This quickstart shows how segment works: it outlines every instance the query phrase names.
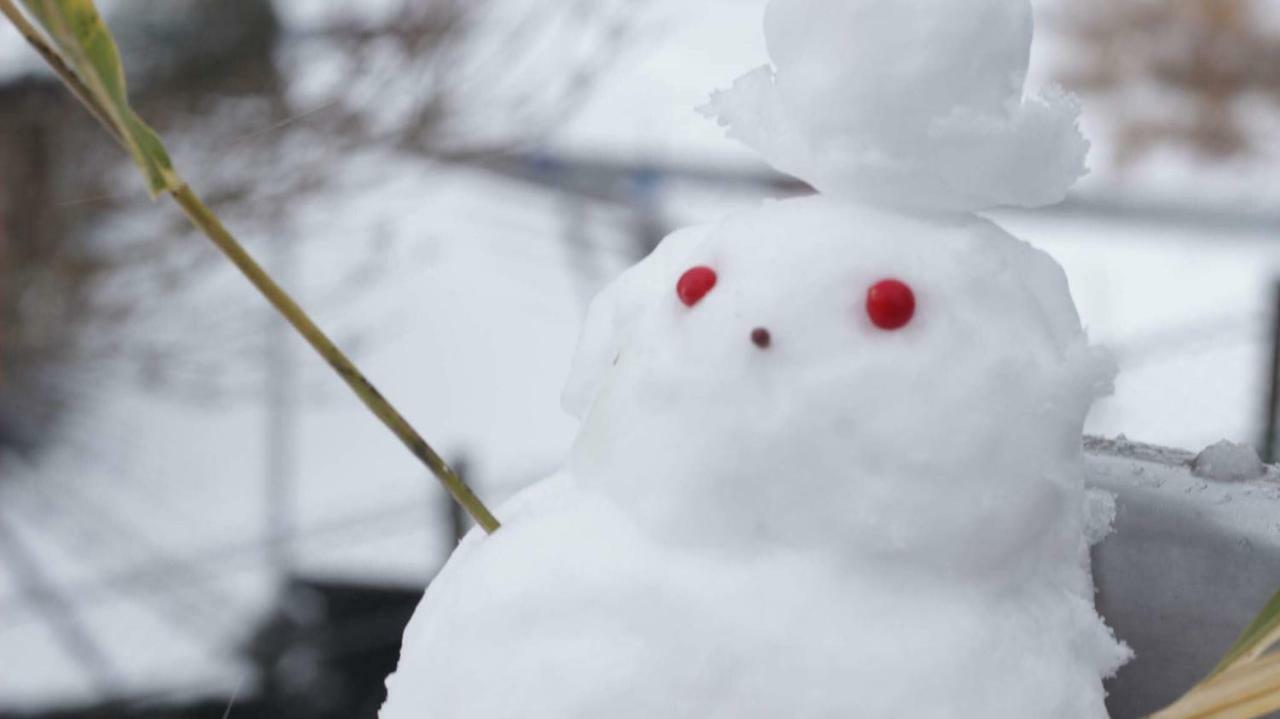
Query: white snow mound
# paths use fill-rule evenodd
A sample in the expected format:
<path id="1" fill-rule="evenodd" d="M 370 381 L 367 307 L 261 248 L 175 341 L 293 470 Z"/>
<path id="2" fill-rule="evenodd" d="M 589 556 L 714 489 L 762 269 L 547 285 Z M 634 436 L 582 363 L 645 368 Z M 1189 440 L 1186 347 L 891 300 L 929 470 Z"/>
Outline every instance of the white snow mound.
<path id="1" fill-rule="evenodd" d="M 1235 481 L 1244 481 L 1262 478 L 1268 472 L 1255 449 L 1248 445 L 1236 444 L 1224 439 L 1202 451 L 1193 461 L 1193 473 L 1197 476 L 1218 481 L 1230 482 Z"/>
<path id="2" fill-rule="evenodd" d="M 410 626 L 382 719 L 573 719 L 777 719 L 940 717 L 1099 719 L 1106 716 L 1102 681 L 1130 656 L 1096 613 L 1088 563 L 1081 433 L 1091 400 L 1109 390 L 1113 366 L 1087 344 L 1061 269 L 1050 258 L 983 219 L 894 213 L 819 197 L 775 203 L 672 236 L 593 303 L 565 403 L 584 418 L 581 433 L 565 470 L 498 512 L 506 525 L 494 536 L 471 535 L 432 586 Z M 868 287 L 892 277 L 912 287 L 918 304 L 912 322 L 895 332 L 875 327 L 865 308 Z M 680 276 L 696 265 L 715 269 L 718 284 L 691 308 L 675 294 Z M 769 330 L 773 342 L 763 349 L 751 340 L 756 328 Z"/>
<path id="3" fill-rule="evenodd" d="M 820 191 L 898 207 L 966 211 L 1003 206 L 1038 206 L 1057 203 L 1084 172 L 1088 144 L 1077 127 L 1079 108 L 1074 99 L 1055 88 L 1039 96 L 1023 96 L 1034 26 L 1030 0 L 771 0 L 764 27 L 773 64 L 749 73 L 727 90 L 715 94 L 704 111 L 729 129 L 729 134 L 762 154 L 775 168 L 808 181 Z"/>

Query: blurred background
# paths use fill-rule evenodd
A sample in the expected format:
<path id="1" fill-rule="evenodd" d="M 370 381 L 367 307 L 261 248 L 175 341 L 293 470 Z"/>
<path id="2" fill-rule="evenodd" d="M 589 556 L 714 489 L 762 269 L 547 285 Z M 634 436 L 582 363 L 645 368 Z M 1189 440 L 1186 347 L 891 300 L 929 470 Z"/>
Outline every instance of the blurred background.
<path id="1" fill-rule="evenodd" d="M 0 717 L 311 717 L 373 718 L 408 615 L 466 525 L 430 478 L 170 205 L 148 201 L 130 163 L 68 98 L 9 26 L 0 25 Z M 557 468 L 575 429 L 557 402 L 588 298 L 673 229 L 807 188 L 772 172 L 693 111 L 712 91 L 765 61 L 759 0 L 159 0 L 104 0 L 142 114 L 161 130 L 186 176 L 492 506 Z M 1195 450 L 1224 438 L 1252 444 L 1275 460 L 1280 278 L 1280 8 L 1268 0 L 1040 0 L 1033 84 L 1063 83 L 1084 97 L 1093 173 L 1065 205 L 1047 211 L 996 213 L 996 218 L 1064 263 L 1090 336 L 1114 350 L 1122 369 L 1115 396 L 1098 405 L 1088 431 Z"/>

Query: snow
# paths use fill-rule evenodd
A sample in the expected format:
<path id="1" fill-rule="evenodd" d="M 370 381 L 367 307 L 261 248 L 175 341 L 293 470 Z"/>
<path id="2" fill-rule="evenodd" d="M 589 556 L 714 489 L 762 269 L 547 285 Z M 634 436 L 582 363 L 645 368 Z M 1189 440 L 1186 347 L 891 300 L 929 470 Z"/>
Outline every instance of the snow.
<path id="1" fill-rule="evenodd" d="M 732 515 L 774 540 L 813 530 L 828 538 L 848 512 L 881 515 L 861 482 L 816 485 L 807 500 L 794 495 L 803 476 L 840 477 L 839 466 L 897 467 L 893 459 L 930 444 L 949 467 L 963 464 L 934 438 L 967 412 L 991 413 L 993 426 L 1009 431 L 996 414 L 1035 416 L 1041 402 L 1059 403 L 1069 415 L 1109 387 L 1109 363 L 1087 351 L 1060 271 L 1051 262 L 980 221 L 955 220 L 943 226 L 818 199 L 783 202 L 733 216 L 713 227 L 676 233 L 661 250 L 594 302 L 570 386 L 599 388 L 578 440 L 572 465 L 593 478 L 618 484 L 619 502 L 636 512 L 651 512 L 656 534 L 690 531 L 696 517 Z M 914 287 L 923 310 L 907 331 L 888 335 L 872 326 L 859 304 L 872 284 L 884 277 L 899 277 Z M 673 291 L 681 272 L 699 264 L 719 268 L 722 284 L 687 318 Z M 884 516 L 912 515 L 930 527 L 968 514 L 951 507 L 938 516 L 929 510 L 938 487 L 922 479 L 905 483 L 923 496 L 899 488 L 883 501 L 921 502 Z M 849 546 L 868 547 L 888 537 L 903 543 L 913 529 L 895 524 L 863 527 L 869 534 L 846 538 Z M 961 445 L 1023 444 L 1017 435 L 989 436 L 972 427 L 954 438 Z M 1001 386 L 1018 387 L 1028 406 L 1006 401 L 994 408 L 982 399 Z M 1036 278 L 1026 285 L 982 287 L 985 276 L 1010 272 Z M 775 344 L 764 356 L 748 343 L 755 326 L 770 330 Z M 1021 354 L 995 360 L 987 345 L 1021 344 Z M 738 491 L 765 504 L 725 513 Z M 1049 365 L 1061 374 L 1062 386 L 1035 386 L 1030 377 L 1050 377 Z M 722 458 L 720 450 L 748 439 L 747 446 Z M 733 477 L 731 487 L 703 486 L 719 477 Z M 691 444 L 708 448 L 705 458 L 680 449 Z M 801 475 L 782 485 L 775 480 L 782 472 Z M 699 489 L 694 502 L 683 491 L 693 486 Z M 822 463 L 828 446 L 842 449 Z M 666 419 L 656 425 L 642 408 Z M 571 395 L 572 407 L 588 404 Z M 1014 340 L 1030 334 L 1041 342 Z M 913 461 L 932 465 L 932 455 Z M 803 278 L 798 288 L 788 278 Z"/>
<path id="2" fill-rule="evenodd" d="M 315 203 L 307 272 L 326 272 L 352 258 L 354 245 L 386 225 L 426 246 L 374 291 L 370 317 L 389 328 L 360 359 L 374 368 L 380 384 L 449 450 L 498 450 L 476 472 L 485 497 L 500 496 L 561 459 L 573 431 L 555 407 L 555 392 L 567 369 L 581 301 L 561 259 L 558 199 L 469 172 L 445 177 L 409 165 L 389 170 L 398 188 L 385 208 L 378 198 L 327 197 Z M 1103 400 L 1087 426 L 1092 433 L 1129 434 L 1179 446 L 1202 446 L 1216 438 L 1252 439 L 1268 343 L 1258 323 L 1270 306 L 1270 280 L 1280 261 L 1267 234 L 1081 217 L 1000 215 L 1001 222 L 1063 261 L 1092 339 L 1114 347 L 1122 370 L 1115 397 Z M 90 440 L 58 451 L 62 458 L 32 473 L 66 480 L 55 490 L 91 488 L 109 510 L 120 513 L 182 566 L 194 558 L 217 558 L 185 571 L 230 587 L 237 612 L 248 618 L 268 600 L 270 573 L 261 560 L 259 410 L 251 400 L 207 407 L 139 393 L 104 375 L 92 409 L 77 429 Z M 646 161 L 723 161 L 736 169 L 759 163 L 693 110 L 715 85 L 765 60 L 759 0 L 707 0 L 698 4 L 653 2 L 645 40 L 593 92 L 584 109 L 563 126 L 553 146 Z M 401 451 L 320 368 L 313 373 L 324 389 L 304 412 L 300 453 L 310 456 L 302 483 L 299 552 L 305 567 L 424 581 L 445 548 L 429 505 L 439 498 L 419 467 L 394 460 Z M 72 529 L 40 526 L 29 533 L 97 627 L 112 627 L 132 601 L 167 607 L 172 584 L 155 579 L 140 589 L 102 590 L 101 579 L 123 577 L 136 566 L 157 566 L 153 550 L 84 540 L 75 551 L 52 551 Z M 0 643 L 0 697 L 37 699 L 93 695 L 29 610 L 3 604 Z M 230 692 L 240 671 L 208 656 L 177 664 L 146 655 L 189 657 L 186 637 L 171 626 L 131 621 L 129 673 L 144 690 L 186 679 Z M 1262 162 L 1247 175 L 1213 171 L 1196 158 L 1177 158 L 1162 167 L 1182 172 L 1158 194 L 1193 206 L 1209 195 L 1226 202 L 1262 196 L 1275 185 L 1273 168 Z M 681 222 L 702 222 L 757 199 L 664 184 L 663 202 Z M 1163 169 L 1128 181 L 1103 165 L 1089 190 L 1110 196 L 1161 180 Z M 11 29 L 0 22 L 0 75 L 15 68 L 10 59 L 38 67 Z M 186 337 L 199 307 L 174 301 L 162 314 L 173 337 Z M 0 490 L 0 513 L 35 516 L 23 485 Z M 484 332 L 435 320 L 460 306 L 481 314 Z M 372 320 L 329 309 L 324 322 L 350 328 Z M 370 519 L 355 529 L 317 533 L 354 515 Z M 11 578 L 0 571 L 0 594 L 15 597 Z M 213 632 L 215 647 L 236 639 L 228 632 Z M 457 346 L 439 349 L 458 332 L 465 333 Z M 1049 61 L 1042 42 L 1036 50 L 1040 67 Z M 443 184 L 448 186 L 447 200 L 430 200 Z M 299 350 L 299 367 L 312 368 L 310 356 Z M 236 297 L 252 298 L 229 276 Z M 208 342 L 209 357 L 226 350 Z M 427 368 L 449 381 L 429 381 Z M 409 208 L 408 220 L 388 221 Z M 348 436 L 359 450 L 343 450 Z M 430 326 L 419 331 L 419 311 Z"/>
<path id="3" fill-rule="evenodd" d="M 1074 653 L 1090 654 L 1091 661 L 1115 663 L 1121 656 L 1085 601 L 1061 604 L 1049 615 L 1028 610 L 1025 593 L 1012 597 L 938 587 L 919 578 L 899 577 L 876 583 L 783 553 L 741 562 L 671 551 L 635 529 L 617 505 L 595 494 L 546 485 L 524 500 L 531 507 L 504 511 L 509 523 L 495 538 L 471 537 L 431 593 L 440 611 L 418 614 L 409 628 L 406 661 L 413 672 L 395 675 L 383 719 L 438 715 L 558 717 L 571 716 L 760 718 L 786 716 L 902 716 L 904 709 L 921 716 L 1053 716 L 1044 707 L 1062 707 L 1064 717 L 1097 716 L 1101 691 L 1078 692 L 1087 682 Z M 1077 647 L 1057 643 L 1053 626 L 1081 635 Z M 449 651 L 431 651 L 443 641 Z"/>
<path id="4" fill-rule="evenodd" d="M 1080 173 L 1084 147 L 1070 99 L 1021 101 L 1031 36 L 1031 6 L 1022 0 L 977 3 L 770 0 L 765 29 L 775 66 L 756 71 L 713 99 L 712 108 L 733 135 L 826 194 L 766 204 L 675 232 L 592 301 L 563 401 L 582 423 L 564 468 L 505 508 L 506 526 L 490 537 L 474 532 L 430 587 L 409 628 L 381 717 L 662 717 L 982 716 L 994 719 L 1107 717 L 1103 682 L 1132 656 L 1095 610 L 1089 549 L 1114 521 L 1115 506 L 1085 493 L 1081 433 L 1093 401 L 1112 392 L 1115 362 L 1087 341 L 1062 268 L 1047 255 L 968 211 L 1004 204 L 1036 205 L 1059 199 Z M 870 316 L 871 290 L 887 280 L 909 289 L 915 314 L 890 327 Z M 691 270 L 716 280 L 697 296 L 681 290 Z"/>
<path id="5" fill-rule="evenodd" d="M 1096 489 L 1090 489 L 1086 492 L 1085 503 L 1085 532 L 1088 543 L 1092 547 L 1100 544 L 1113 533 L 1118 511 L 1116 496 L 1110 492 Z"/>
<path id="6" fill-rule="evenodd" d="M 762 65 L 769 57 L 759 26 L 766 0 L 705 0 L 699 3 L 653 2 L 643 18 L 651 39 L 628 53 L 620 65 L 550 140 L 556 149 L 651 163 L 692 162 L 743 169 L 757 169 L 760 161 L 690 109 L 707 104 L 710 88 L 723 87 L 728 79 Z M 1216 208 L 1239 212 L 1266 212 L 1280 200 L 1280 184 L 1273 173 L 1280 153 L 1277 112 L 1251 99 L 1248 118 L 1258 153 L 1225 162 L 1191 153 L 1163 152 L 1123 168 L 1114 161 L 1115 140 L 1109 130 L 1108 103 L 1092 96 L 1082 109 L 1081 126 L 1092 144 L 1087 161 L 1090 172 L 1077 191 L 1085 196 L 1132 203 L 1161 202 L 1196 208 Z M 1079 51 L 1054 16 L 1072 12 L 1072 0 L 1035 0 L 1038 39 L 1032 49 L 1028 88 L 1047 93 Z M 1276 13 L 1267 2 L 1252 3 L 1274 25 Z"/>
<path id="7" fill-rule="evenodd" d="M 1099 401 L 1086 424 L 1087 434 L 1110 437 L 1123 432 L 1144 441 L 1176 447 L 1203 447 L 1224 437 L 1237 442 L 1256 442 L 1260 433 L 1269 374 L 1275 277 L 1280 276 L 1280 249 L 1274 241 L 1275 228 L 1234 215 L 1222 218 L 1197 215 L 1192 200 L 1185 200 L 1186 214 L 1148 214 L 1136 208 L 1127 214 L 1095 212 L 1088 205 L 1069 210 L 1005 211 L 987 213 L 1011 232 L 1048 252 L 1063 265 L 1083 322 L 1092 340 L 1112 351 L 1120 368 L 1115 394 Z M 686 223 L 702 222 L 728 208 L 746 208 L 758 201 L 758 195 L 673 181 L 666 184 L 663 203 L 669 214 Z"/>
<path id="8" fill-rule="evenodd" d="M 1094 551 L 1094 569 L 1099 587 L 1099 605 L 1107 619 L 1134 649 L 1139 658 L 1121 670 L 1108 701 L 1115 718 L 1148 716 L 1175 700 L 1215 665 L 1276 591 L 1276 577 L 1280 575 L 1280 530 L 1276 521 L 1280 495 L 1275 473 L 1261 480 L 1221 483 L 1194 476 L 1191 466 L 1195 454 L 1129 442 L 1091 439 L 1088 443 L 1086 465 L 1090 485 L 1116 494 L 1119 508 L 1115 534 Z M 1167 631 L 1174 624 L 1183 631 Z"/>
<path id="9" fill-rule="evenodd" d="M 1193 471 L 1196 476 L 1222 482 L 1231 482 L 1258 479 L 1267 475 L 1266 467 L 1259 458 L 1257 453 L 1251 446 L 1235 444 L 1224 440 L 1207 448 L 1197 455 L 1193 463 Z"/>
<path id="10" fill-rule="evenodd" d="M 909 207 L 968 211 L 1006 205 L 1037 206 L 1059 202 L 1083 172 L 1087 145 L 1076 126 L 1080 108 L 1074 100 L 1058 91 L 1023 97 L 1033 27 L 1031 3 L 1021 0 L 984 0 L 968 3 L 964 14 L 953 12 L 954 0 L 913 0 L 891 3 L 874 0 L 773 0 L 766 15 L 766 34 L 773 65 L 748 73 L 727 90 L 715 94 L 706 112 L 728 128 L 729 134 L 762 154 L 774 167 L 805 180 L 823 192 Z"/>
<path id="11" fill-rule="evenodd" d="M 565 471 L 503 514 L 509 524 L 492 538 L 473 537 L 431 587 L 410 631 L 383 719 L 437 715 L 506 716 L 517 706 L 525 716 L 901 716 L 906 708 L 928 716 L 1104 717 L 1102 682 L 1128 655 L 1091 608 L 1080 432 L 1088 407 L 1110 387 L 1112 364 L 1088 346 L 1060 269 L 1051 259 L 983 220 L 902 215 L 818 197 L 774 203 L 676 234 L 593 303 L 566 399 L 569 407 L 588 410 Z M 862 306 L 867 288 L 883 277 L 900 277 L 918 294 L 918 315 L 905 329 L 892 333 L 872 326 Z M 716 268 L 720 283 L 692 309 L 675 297 L 677 279 L 694 265 Z M 762 350 L 749 341 L 755 326 L 772 332 L 773 346 Z"/>
<path id="12" fill-rule="evenodd" d="M 1236 442 L 1254 441 L 1264 412 L 1270 345 L 1267 329 L 1273 303 L 1273 281 L 1280 268 L 1280 252 L 1273 243 L 1274 233 L 1263 228 L 1204 226 L 1145 218 L 1114 218 L 1038 212 L 995 214 L 1001 224 L 1054 256 L 1066 269 L 1074 296 L 1091 339 L 1113 351 L 1120 368 L 1115 395 L 1100 401 L 1085 427 L 1089 434 L 1111 436 L 1122 433 L 1147 441 L 1178 447 L 1203 447 L 1225 436 Z"/>

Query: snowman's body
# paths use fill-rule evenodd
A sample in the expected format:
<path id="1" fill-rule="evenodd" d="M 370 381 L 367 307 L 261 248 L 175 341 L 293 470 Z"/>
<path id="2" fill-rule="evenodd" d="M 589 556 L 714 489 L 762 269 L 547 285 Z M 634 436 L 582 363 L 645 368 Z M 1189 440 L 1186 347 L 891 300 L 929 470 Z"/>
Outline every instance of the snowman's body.
<path id="1" fill-rule="evenodd" d="M 852 718 L 1098 719 L 1105 716 L 1102 683 L 1129 655 L 1094 610 L 1086 542 L 1081 433 L 1090 404 L 1109 390 L 1113 367 L 1088 345 L 1061 269 L 1045 255 L 971 213 L 988 207 L 1053 203 L 1083 171 L 1085 148 L 1073 102 L 1062 94 L 1023 95 L 1033 25 L 1029 0 L 771 0 L 765 27 L 774 64 L 749 73 L 708 107 L 733 135 L 828 195 L 777 203 L 675 234 L 593 303 L 565 403 L 584 423 L 564 472 L 499 512 L 506 525 L 494 536 L 471 535 L 433 584 L 409 629 L 382 719 L 801 719 Z"/>
<path id="2" fill-rule="evenodd" d="M 847 573 L 827 564 L 785 554 L 740 562 L 661 549 L 634 533 L 614 504 L 564 485 L 510 517 L 500 541 L 468 543 L 440 579 L 406 635 L 406 648 L 383 719 L 474 717 L 478 719 L 774 719 L 948 717 L 1092 719 L 1105 716 L 1099 675 L 1118 664 L 1120 652 L 1084 597 L 1041 586 L 1003 592 L 903 575 L 890 580 Z"/>
<path id="3" fill-rule="evenodd" d="M 1060 269 L 1046 256 L 973 215 L 899 213 L 820 197 L 773 204 L 670 237 L 650 258 L 621 278 L 593 306 L 566 400 L 585 420 L 567 469 L 501 511 L 506 526 L 493 537 L 470 536 L 431 588 L 409 630 L 382 719 L 615 717 L 623 719 L 826 717 L 957 717 L 1086 719 L 1105 716 L 1101 681 L 1128 656 L 1093 610 L 1084 528 L 1080 432 L 1088 406 L 1110 385 L 1111 367 L 1088 347 Z M 910 286 L 918 305 L 906 326 L 882 330 L 867 316 L 867 290 L 887 277 Z M 691 304 L 677 297 L 677 283 L 695 266 L 715 270 L 717 284 Z"/>

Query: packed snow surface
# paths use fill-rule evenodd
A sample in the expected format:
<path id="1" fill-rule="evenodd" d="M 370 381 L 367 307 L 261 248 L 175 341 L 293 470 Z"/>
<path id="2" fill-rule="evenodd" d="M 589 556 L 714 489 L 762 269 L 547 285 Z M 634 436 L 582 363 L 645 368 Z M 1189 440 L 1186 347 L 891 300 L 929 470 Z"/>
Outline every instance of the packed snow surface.
<path id="1" fill-rule="evenodd" d="M 1090 402 L 1109 390 L 1112 367 L 1086 343 L 1060 268 L 1044 254 L 975 217 L 900 214 L 821 197 L 775 203 L 675 235 L 594 301 L 565 401 L 584 421 L 566 470 L 500 511 L 506 526 L 491 538 L 473 533 L 435 582 L 410 627 L 382 719 L 623 717 L 1039 717 L 1073 719 L 1106 716 L 1101 681 L 1128 657 L 1094 610 L 1087 547 L 1080 433 Z M 917 314 L 906 328 L 890 333 L 871 324 L 864 307 L 868 287 L 888 276 L 906 282 L 917 294 Z M 716 269 L 719 283 L 692 308 L 674 292 L 682 273 L 698 265 Z M 768 328 L 774 342 L 764 350 L 750 340 L 755 328 Z"/>
<path id="2" fill-rule="evenodd" d="M 717 93 L 706 110 L 729 129 L 730 135 L 759 152 L 778 169 L 810 182 L 822 192 L 911 208 L 974 210 L 1002 206 L 1039 206 L 1061 201 L 1069 187 L 1084 174 L 1088 146 L 1077 126 L 1079 107 L 1073 99 L 1053 88 L 1042 95 L 1023 95 L 1033 31 L 1032 7 L 1024 0 L 772 0 L 767 11 L 766 34 L 772 63 L 743 76 L 730 89 Z"/>

